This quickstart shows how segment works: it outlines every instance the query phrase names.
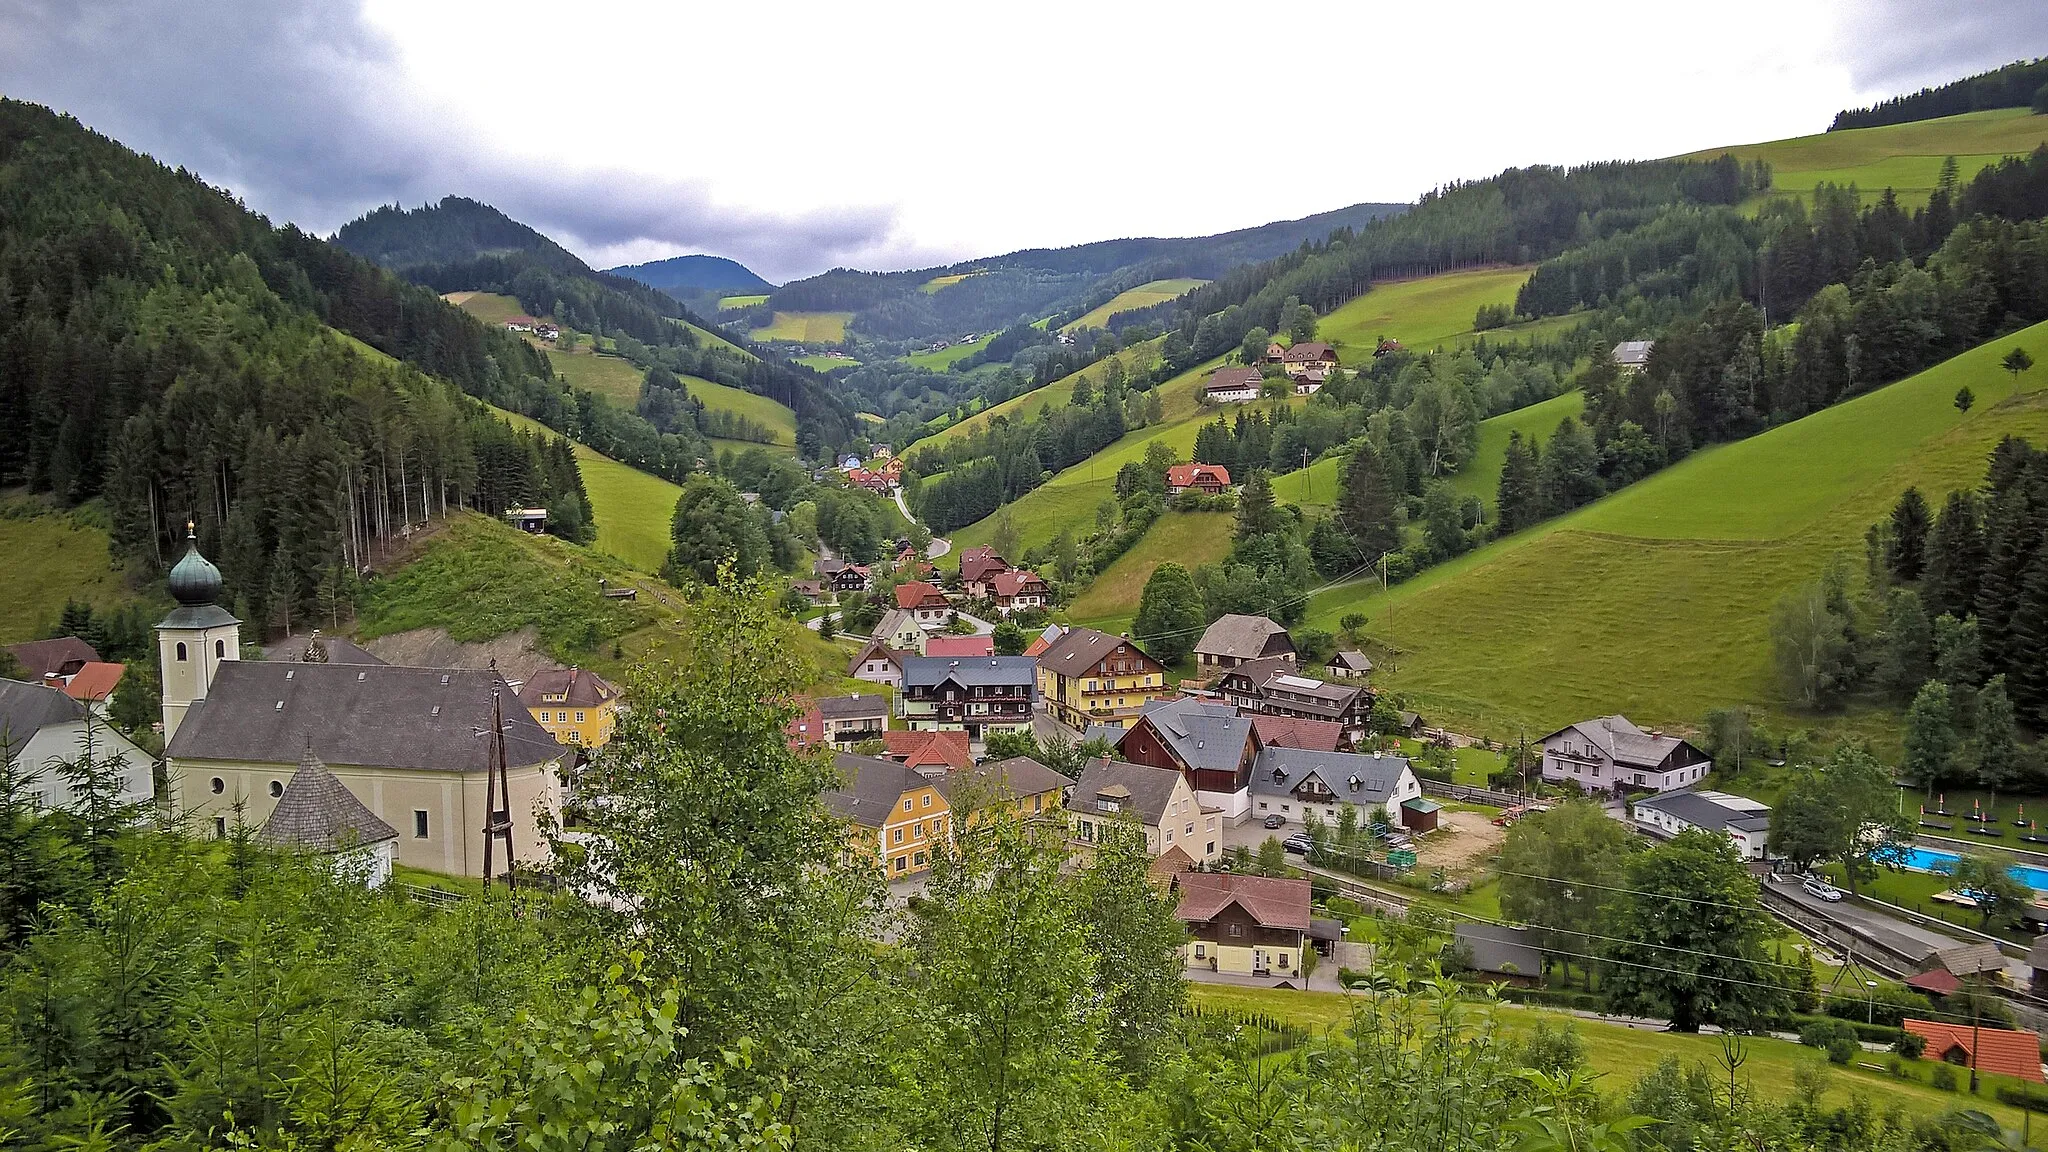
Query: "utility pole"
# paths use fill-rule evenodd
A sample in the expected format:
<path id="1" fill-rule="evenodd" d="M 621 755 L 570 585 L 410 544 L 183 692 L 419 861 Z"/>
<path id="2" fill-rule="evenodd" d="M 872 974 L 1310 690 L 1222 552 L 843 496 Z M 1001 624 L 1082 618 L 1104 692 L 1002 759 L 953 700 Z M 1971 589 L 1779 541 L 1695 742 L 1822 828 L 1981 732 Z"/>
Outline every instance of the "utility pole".
<path id="1" fill-rule="evenodd" d="M 505 851 L 505 870 L 509 889 L 514 886 L 515 864 L 512 835 L 512 823 L 509 811 L 511 801 L 504 738 L 505 729 L 500 688 L 494 683 L 491 691 L 492 715 L 490 758 L 487 768 L 486 820 L 482 830 L 484 834 L 483 879 L 487 888 L 494 878 L 494 849 L 496 841 L 502 837 Z M 496 670 L 494 659 L 490 668 L 495 680 Z"/>

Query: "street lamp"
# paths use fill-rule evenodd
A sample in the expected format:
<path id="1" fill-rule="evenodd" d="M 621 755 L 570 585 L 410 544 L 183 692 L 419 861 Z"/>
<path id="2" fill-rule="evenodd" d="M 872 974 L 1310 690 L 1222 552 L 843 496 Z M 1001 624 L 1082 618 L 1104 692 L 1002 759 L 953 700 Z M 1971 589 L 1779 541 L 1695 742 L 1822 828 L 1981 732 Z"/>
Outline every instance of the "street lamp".
<path id="1" fill-rule="evenodd" d="M 1878 986 L 1877 982 L 1865 980 L 1866 992 L 1866 1024 L 1871 1025 L 1874 1021 L 1874 992 Z"/>

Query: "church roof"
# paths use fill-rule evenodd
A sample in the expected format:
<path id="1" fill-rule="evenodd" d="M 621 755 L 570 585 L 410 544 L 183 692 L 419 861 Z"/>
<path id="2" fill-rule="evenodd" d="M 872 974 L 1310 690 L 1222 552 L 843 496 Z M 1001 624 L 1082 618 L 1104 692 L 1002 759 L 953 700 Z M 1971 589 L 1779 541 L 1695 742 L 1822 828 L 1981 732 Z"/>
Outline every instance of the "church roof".
<path id="1" fill-rule="evenodd" d="M 399 833 L 371 811 L 307 749 L 273 811 L 255 835 L 259 843 L 328 853 L 396 839 Z"/>

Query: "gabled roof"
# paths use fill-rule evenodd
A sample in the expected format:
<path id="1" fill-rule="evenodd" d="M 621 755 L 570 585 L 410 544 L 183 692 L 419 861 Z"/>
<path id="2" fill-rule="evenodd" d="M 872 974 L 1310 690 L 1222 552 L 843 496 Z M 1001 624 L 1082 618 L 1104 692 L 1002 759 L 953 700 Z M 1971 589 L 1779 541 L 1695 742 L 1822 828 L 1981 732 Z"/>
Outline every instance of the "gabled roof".
<path id="1" fill-rule="evenodd" d="M 1255 368 L 1218 368 L 1210 377 L 1205 386 L 1205 391 L 1212 392 L 1234 391 L 1246 388 L 1257 389 L 1262 385 L 1262 374 Z"/>
<path id="2" fill-rule="evenodd" d="M 1319 779 L 1338 802 L 1367 807 L 1383 805 L 1392 798 L 1397 784 L 1411 765 L 1404 756 L 1331 752 L 1282 746 L 1262 749 L 1250 775 L 1250 792 L 1261 795 L 1290 796 L 1308 779 Z"/>
<path id="3" fill-rule="evenodd" d="M 1932 963 L 1960 978 L 2004 971 L 2005 959 L 1996 944 L 1981 941 L 1938 950 L 1932 956 Z"/>
<path id="4" fill-rule="evenodd" d="M 881 828 L 905 792 L 931 786 L 932 782 L 911 768 L 891 760 L 842 753 L 835 756 L 835 763 L 846 781 L 841 785 L 821 792 L 821 801 L 833 815 L 862 827 Z"/>
<path id="5" fill-rule="evenodd" d="M 1019 756 L 997 761 L 990 761 L 950 773 L 936 783 L 952 804 L 955 791 L 969 786 L 989 791 L 991 799 L 1003 801 L 1061 791 L 1074 781 L 1029 757 Z"/>
<path id="6" fill-rule="evenodd" d="M 1180 762 L 1190 770 L 1235 771 L 1253 734 L 1251 718 L 1239 715 L 1231 705 L 1184 697 L 1152 701 L 1141 709 L 1141 719 L 1149 724 Z"/>
<path id="7" fill-rule="evenodd" d="M 1373 664 L 1363 653 L 1355 650 L 1340 650 L 1329 660 L 1328 666 L 1360 672 L 1369 672 L 1373 670 Z"/>
<path id="8" fill-rule="evenodd" d="M 923 632 L 908 609 L 891 607 L 887 609 L 876 625 L 873 635 L 877 637 L 887 637 L 912 630 Z"/>
<path id="9" fill-rule="evenodd" d="M 822 716 L 815 704 L 799 701 L 804 709 L 785 724 L 785 732 L 791 749 L 801 751 L 818 745 L 823 742 L 824 725 Z"/>
<path id="10" fill-rule="evenodd" d="M 312 750 L 325 764 L 478 773 L 487 767 L 491 750 L 492 688 L 500 692 L 508 766 L 524 767 L 560 759 L 562 747 L 535 721 L 495 670 L 449 669 L 237 661 L 220 664 L 205 700 L 192 705 L 165 754 L 173 760 L 218 760 L 268 764 L 295 764 L 311 741 Z"/>
<path id="11" fill-rule="evenodd" d="M 320 663 L 384 665 L 390 663 L 344 637 L 327 635 L 317 631 L 306 637 L 290 637 L 266 649 L 264 658 L 269 661 L 288 661 Z"/>
<path id="12" fill-rule="evenodd" d="M 1168 487 L 1187 487 L 1194 486 L 1207 480 L 1227 487 L 1232 483 L 1229 471 L 1226 467 L 1196 463 L 1170 465 L 1167 474 Z"/>
<path id="13" fill-rule="evenodd" d="M 921 606 L 945 605 L 949 603 L 941 590 L 928 582 L 914 580 L 896 586 L 894 592 L 896 607 L 904 609 L 915 608 Z"/>
<path id="14" fill-rule="evenodd" d="M 1680 738 L 1649 734 L 1619 714 L 1574 724 L 1545 736 L 1543 743 L 1566 732 L 1575 731 L 1590 743 L 1600 748 L 1618 764 L 1636 768 L 1653 769 L 1660 767 L 1676 751 L 1688 743 Z"/>
<path id="15" fill-rule="evenodd" d="M 1540 978 L 1543 974 L 1543 953 L 1527 930 L 1510 926 L 1475 923 L 1459 923 L 1454 930 L 1455 943 L 1469 954 L 1473 969 L 1480 972 Z"/>
<path id="16" fill-rule="evenodd" d="M 1196 869 L 1196 861 L 1176 842 L 1154 859 L 1148 869 L 1148 879 L 1163 887 L 1170 884 L 1173 878 L 1182 873 L 1191 872 Z"/>
<path id="17" fill-rule="evenodd" d="M 1714 831 L 1765 831 L 1769 824 L 1769 806 L 1719 792 L 1682 790 L 1634 801 L 1634 808 L 1660 811 L 1693 826 Z"/>
<path id="18" fill-rule="evenodd" d="M 854 693 L 848 695 L 823 697 L 816 700 L 815 707 L 822 719 L 838 721 L 884 717 L 889 714 L 889 702 L 887 696 L 876 693 Z"/>
<path id="19" fill-rule="evenodd" d="M 39 681 L 51 674 L 62 674 L 66 666 L 99 661 L 101 657 L 92 646 L 79 638 L 69 636 L 12 644 L 7 649 L 23 667 L 24 673 L 30 680 Z"/>
<path id="20" fill-rule="evenodd" d="M 942 771 L 972 767 L 969 735 L 963 731 L 925 731 L 889 730 L 882 735 L 887 757 L 914 769 Z"/>
<path id="21" fill-rule="evenodd" d="M 1182 897 L 1174 915 L 1185 923 L 1207 923 L 1233 904 L 1241 908 L 1261 927 L 1307 931 L 1310 926 L 1311 891 L 1309 881 L 1222 873 L 1187 872 L 1175 877 L 1175 886 Z"/>
<path id="22" fill-rule="evenodd" d="M 1122 644 L 1127 644 L 1144 660 L 1157 664 L 1132 641 L 1092 629 L 1075 627 L 1069 630 L 1037 657 L 1037 667 L 1073 677 L 1084 674 Z"/>
<path id="23" fill-rule="evenodd" d="M 960 573 L 963 581 L 972 582 L 979 580 L 991 573 L 1007 569 L 1010 565 L 990 546 L 981 546 L 963 551 L 960 560 Z"/>
<path id="24" fill-rule="evenodd" d="M 1273 677 L 1292 671 L 1296 666 L 1294 658 L 1288 655 L 1277 655 L 1247 660 L 1223 670 L 1214 683 L 1219 686 L 1226 680 L 1236 683 L 1246 683 L 1254 690 L 1261 690 Z"/>
<path id="25" fill-rule="evenodd" d="M 58 689 L 40 684 L 0 679 L 0 740 L 4 740 L 7 751 L 17 754 L 39 730 L 47 726 L 83 719 L 87 713 L 82 705 Z M 24 770 L 40 766 L 20 765 Z"/>
<path id="26" fill-rule="evenodd" d="M 126 668 L 123 664 L 94 661 L 85 664 L 63 687 L 65 694 L 75 700 L 84 701 L 100 701 L 112 696 L 122 678 Z"/>
<path id="27" fill-rule="evenodd" d="M 965 687 L 985 687 L 1031 685 L 1035 682 L 1033 661 L 1023 656 L 997 656 L 962 658 L 957 659 L 931 656 L 905 656 L 898 662 L 903 669 L 905 689 L 931 687 L 951 680 Z"/>
<path id="28" fill-rule="evenodd" d="M 562 700 L 547 700 L 548 704 L 565 704 L 571 707 L 594 708 L 617 699 L 619 694 L 615 687 L 594 672 L 577 668 L 551 668 L 536 671 L 521 687 L 520 702 L 531 708 L 540 707 L 546 697 L 561 695 L 567 697 Z"/>
<path id="29" fill-rule="evenodd" d="M 1612 358 L 1617 365 L 1626 366 L 1641 366 L 1646 364 L 1655 343 L 1653 340 L 1634 340 L 1619 343 L 1612 351 Z"/>
<path id="30" fill-rule="evenodd" d="M 1285 627 L 1267 617 L 1232 613 L 1221 616 L 1209 625 L 1193 649 L 1195 653 L 1249 660 L 1282 653 L 1291 654 L 1296 651 Z"/>
<path id="31" fill-rule="evenodd" d="M 328 853 L 398 839 L 397 831 L 372 812 L 308 750 L 303 756 L 268 819 L 256 833 L 257 840 L 270 845 Z"/>
<path id="32" fill-rule="evenodd" d="M 1331 345 L 1323 342 L 1301 342 L 1290 346 L 1282 358 L 1288 363 L 1305 363 L 1323 361 L 1333 361 L 1337 358 Z"/>
<path id="33" fill-rule="evenodd" d="M 1026 569 L 1014 569 L 996 574 L 991 582 L 995 593 L 998 597 L 1013 597 L 1031 585 L 1041 590 L 1046 588 L 1045 582 L 1033 571 Z"/>
<path id="34" fill-rule="evenodd" d="M 926 640 L 924 656 L 937 658 L 963 658 L 994 656 L 993 635 L 988 633 L 973 635 L 955 636 L 933 635 Z"/>
<path id="35" fill-rule="evenodd" d="M 890 649 L 879 638 L 865 643 L 848 664 L 848 675 L 856 673 L 868 660 L 884 656 L 901 669 L 904 660 L 916 654 Z"/>
<path id="36" fill-rule="evenodd" d="M 1261 744 L 1267 747 L 1280 746 L 1329 752 L 1335 752 L 1342 740 L 1343 726 L 1337 722 L 1261 714 L 1252 716 L 1253 727 Z"/>
<path id="37" fill-rule="evenodd" d="M 1130 813 L 1142 824 L 1155 827 L 1160 824 L 1177 787 L 1183 779 L 1178 771 L 1112 760 L 1096 759 L 1086 763 L 1069 796 L 1066 808 L 1076 813 L 1094 815 L 1104 814 L 1097 799 L 1106 793 L 1118 797 L 1122 811 Z"/>
<path id="38" fill-rule="evenodd" d="M 1961 989 L 1961 982 L 1955 975 L 1944 969 L 1937 968 L 1910 976 L 1903 982 L 1909 987 L 1938 996 L 1952 995 Z"/>
<path id="39" fill-rule="evenodd" d="M 2046 1082 L 2042 1070 L 2039 1036 L 2035 1032 L 1994 1028 L 1974 1028 L 1969 1023 L 1951 1024 L 1908 1018 L 1902 1022 L 1904 1030 L 1923 1037 L 1928 1041 L 1922 1057 L 1936 1061 L 1952 1050 L 1960 1050 L 1966 1061 L 1980 1070 L 2013 1076 L 2038 1083 Z"/>

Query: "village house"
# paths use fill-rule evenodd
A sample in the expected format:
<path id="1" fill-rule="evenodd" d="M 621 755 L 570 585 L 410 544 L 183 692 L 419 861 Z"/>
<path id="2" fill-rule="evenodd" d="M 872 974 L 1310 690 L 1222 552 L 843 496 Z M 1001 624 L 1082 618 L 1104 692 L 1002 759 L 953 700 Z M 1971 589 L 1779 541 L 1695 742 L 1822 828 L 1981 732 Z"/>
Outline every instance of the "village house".
<path id="1" fill-rule="evenodd" d="M 894 730 L 883 734 L 884 757 L 930 776 L 941 776 L 948 772 L 972 767 L 973 761 L 969 738 L 965 731 L 914 731 Z"/>
<path id="2" fill-rule="evenodd" d="M 1256 737 L 1261 747 L 1288 747 L 1330 752 L 1341 751 L 1347 746 L 1343 726 L 1331 722 L 1261 714 L 1253 714 L 1251 719 Z"/>
<path id="3" fill-rule="evenodd" d="M 145 804 L 154 797 L 153 758 L 88 710 L 85 704 L 68 696 L 60 686 L 0 679 L 0 752 L 13 761 L 18 772 L 36 774 L 28 786 L 29 796 L 40 809 L 70 808 L 75 801 L 61 765 L 80 758 L 89 731 L 95 759 L 108 764 L 119 758 L 120 804 Z"/>
<path id="4" fill-rule="evenodd" d="M 1164 688 L 1165 667 L 1138 648 L 1128 637 L 1111 636 L 1092 629 L 1072 628 L 1050 644 L 1036 657 L 1038 690 L 1054 718 L 1072 728 L 1085 730 L 1091 723 L 1123 727 L 1136 717 L 1140 708 Z"/>
<path id="5" fill-rule="evenodd" d="M 1573 724 L 1543 738 L 1542 776 L 1545 781 L 1560 784 L 1570 781 L 1586 792 L 1673 791 L 1694 784 L 1712 769 L 1712 759 L 1687 741 L 1642 730 L 1622 716 L 1616 715 Z"/>
<path id="6" fill-rule="evenodd" d="M 1325 669 L 1326 675 L 1333 679 L 1367 678 L 1373 670 L 1373 663 L 1363 653 L 1353 650 L 1341 650 L 1334 654 L 1327 663 Z"/>
<path id="7" fill-rule="evenodd" d="M 872 633 L 873 638 L 893 650 L 923 654 L 930 635 L 920 625 L 912 609 L 890 608 L 882 616 Z"/>
<path id="8" fill-rule="evenodd" d="M 896 608 L 910 612 L 921 627 L 928 629 L 944 628 L 953 619 L 954 611 L 950 601 L 940 589 L 925 581 L 914 580 L 895 586 L 894 591 L 894 603 Z"/>
<path id="9" fill-rule="evenodd" d="M 1252 815 L 1261 818 L 1276 814 L 1289 823 L 1303 823 L 1310 812 L 1327 822 L 1337 822 L 1346 806 L 1356 809 L 1362 821 L 1376 809 L 1384 809 L 1398 821 L 1404 821 L 1403 803 L 1422 795 L 1419 783 L 1407 758 L 1393 755 L 1319 752 L 1300 748 L 1274 747 L 1262 749 L 1250 773 L 1250 790 L 1255 806 Z"/>
<path id="10" fill-rule="evenodd" d="M 1167 485 L 1169 495 L 1176 495 L 1191 489 L 1210 495 L 1219 495 L 1229 490 L 1232 484 L 1229 471 L 1226 467 L 1194 463 L 1168 466 Z"/>
<path id="11" fill-rule="evenodd" d="M 2042 1071 L 2039 1036 L 2036 1032 L 1977 1026 L 1970 1022 L 1948 1023 L 1908 1018 L 1902 1021 L 1903 1030 L 1921 1037 L 1926 1042 L 1921 1054 L 1923 1060 L 1949 1063 L 2038 1083 L 2048 1082 Z"/>
<path id="12" fill-rule="evenodd" d="M 1087 763 L 1069 793 L 1065 806 L 1071 821 L 1073 841 L 1084 851 L 1109 840 L 1119 826 L 1142 829 L 1148 854 L 1157 857 L 1178 848 L 1197 864 L 1220 861 L 1223 849 L 1219 812 L 1203 805 L 1183 775 L 1175 770 L 1098 758 Z"/>
<path id="13" fill-rule="evenodd" d="M 1329 374 L 1319 369 L 1312 369 L 1291 378 L 1293 383 L 1293 393 L 1298 396 L 1312 395 L 1320 391 L 1327 381 Z"/>
<path id="14" fill-rule="evenodd" d="M 497 671 L 240 660 L 239 621 L 215 604 L 222 579 L 188 532 L 188 550 L 169 575 L 169 588 L 178 605 L 158 626 L 166 770 L 178 815 L 200 831 L 224 838 L 233 819 L 259 826 L 269 818 L 301 760 L 310 754 L 328 768 L 373 814 L 400 831 L 397 862 L 446 874 L 477 875 L 482 871 L 487 784 L 494 739 L 502 739 L 510 799 L 499 810 L 510 823 L 514 856 L 530 864 L 544 859 L 538 814 L 560 817 L 564 750 L 529 714 Z M 493 867 L 510 864 L 500 852 Z"/>
<path id="15" fill-rule="evenodd" d="M 818 698 L 813 704 L 818 716 L 820 740 L 836 748 L 846 750 L 868 740 L 883 738 L 888 729 L 890 706 L 887 695 L 876 693 L 854 693 L 847 695 Z"/>
<path id="16" fill-rule="evenodd" d="M 1301 342 L 1290 346 L 1283 357 L 1283 369 L 1289 377 L 1298 379 L 1312 372 L 1319 372 L 1325 377 L 1339 366 L 1337 354 L 1329 343 L 1315 342 Z"/>
<path id="17" fill-rule="evenodd" d="M 1232 613 L 1222 616 L 1208 626 L 1193 649 L 1199 667 L 1206 673 L 1234 667 L 1244 662 L 1270 657 L 1286 656 L 1291 666 L 1296 650 L 1285 627 L 1266 617 Z"/>
<path id="18" fill-rule="evenodd" d="M 1235 975 L 1270 978 L 1297 987 L 1306 986 L 1301 959 L 1311 924 L 1311 892 L 1308 880 L 1189 871 L 1173 878 L 1173 888 L 1180 898 L 1175 915 L 1187 927 L 1188 941 L 1183 947 L 1186 966 Z"/>
<path id="19" fill-rule="evenodd" d="M 272 848 L 327 858 L 329 867 L 338 877 L 376 889 L 390 880 L 400 835 L 391 825 L 372 812 L 309 751 L 301 759 L 277 803 L 254 837 L 257 842 Z"/>
<path id="20" fill-rule="evenodd" d="M 1046 582 L 1033 571 L 1026 569 L 1015 569 L 994 575 L 990 581 L 998 611 L 1008 617 L 1013 611 L 1045 609 L 1051 602 L 1051 591 Z"/>
<path id="21" fill-rule="evenodd" d="M 1149 702 L 1115 747 L 1124 761 L 1177 770 L 1186 777 L 1203 804 L 1220 810 L 1233 821 L 1248 811 L 1249 799 L 1247 789 L 1252 769 L 1261 748 L 1251 719 L 1225 704 L 1188 697 L 1176 697 Z"/>
<path id="22" fill-rule="evenodd" d="M 67 682 L 87 664 L 100 662 L 100 655 L 89 643 L 76 637 L 66 637 L 25 642 L 8 646 L 6 650 L 20 664 L 24 681 L 41 684 L 54 680 Z"/>
<path id="23" fill-rule="evenodd" d="M 981 546 L 967 550 L 961 554 L 959 570 L 961 586 L 968 596 L 977 599 L 993 599 L 994 593 L 992 582 L 995 576 L 1009 570 L 1011 566 L 989 546 Z"/>
<path id="24" fill-rule="evenodd" d="M 1273 672 L 1248 689 L 1236 681 L 1238 673 L 1247 668 L 1258 668 L 1268 663 L 1261 661 L 1226 673 L 1226 695 L 1253 711 L 1266 714 L 1332 722 L 1342 726 L 1345 742 L 1356 743 L 1366 738 L 1375 696 L 1370 687 L 1353 681 L 1339 682 L 1325 681 L 1287 671 Z"/>
<path id="25" fill-rule="evenodd" d="M 93 661 L 85 664 L 67 680 L 62 682 L 62 690 L 66 695 L 83 704 L 101 716 L 106 716 L 125 673 L 125 664 Z"/>
<path id="26" fill-rule="evenodd" d="M 816 567 L 816 572 L 835 597 L 866 591 L 870 582 L 870 572 L 866 566 L 852 564 L 836 560 L 820 560 Z"/>
<path id="27" fill-rule="evenodd" d="M 989 633 L 964 635 L 924 634 L 921 654 L 929 657 L 954 659 L 995 656 L 993 635 Z"/>
<path id="28" fill-rule="evenodd" d="M 836 597 L 821 580 L 809 579 L 800 579 L 790 581 L 790 589 L 814 605 L 822 605 L 835 601 Z"/>
<path id="29" fill-rule="evenodd" d="M 1283 362 L 1287 346 L 1278 341 L 1270 341 L 1261 360 L 1263 364 L 1279 365 Z"/>
<path id="30" fill-rule="evenodd" d="M 1067 793 L 1073 782 L 1063 775 L 1029 757 L 1020 756 L 991 761 L 949 772 L 937 782 L 956 814 L 1006 804 L 1025 820 L 1063 819 Z"/>
<path id="31" fill-rule="evenodd" d="M 1770 807 L 1755 800 L 1717 791 L 1680 790 L 1637 800 L 1631 805 L 1633 817 L 1639 829 L 1653 836 L 1668 839 L 1693 828 L 1726 834 L 1745 860 L 1765 861 Z"/>
<path id="32" fill-rule="evenodd" d="M 951 809 L 934 779 L 891 760 L 841 753 L 834 760 L 845 782 L 820 793 L 825 809 L 847 825 L 850 859 L 876 863 L 892 881 L 923 873 L 929 868 L 933 850 L 951 836 Z"/>
<path id="33" fill-rule="evenodd" d="M 1209 378 L 1205 385 L 1203 396 L 1208 403 L 1238 403 L 1257 400 L 1264 381 L 1258 369 L 1246 367 L 1226 367 L 1217 369 Z"/>
<path id="34" fill-rule="evenodd" d="M 1634 374 L 1646 371 L 1655 342 L 1651 340 L 1635 340 L 1618 343 L 1610 354 L 1613 362 L 1623 373 Z"/>
<path id="35" fill-rule="evenodd" d="M 574 667 L 543 669 L 535 672 L 520 688 L 519 701 L 548 733 L 561 743 L 594 749 L 603 747 L 608 742 L 616 723 L 621 696 L 616 688 L 596 673 Z"/>
<path id="36" fill-rule="evenodd" d="M 902 660 L 916 655 L 915 649 L 903 650 L 891 648 L 882 639 L 874 639 L 865 643 L 849 663 L 848 675 L 854 678 L 899 689 L 902 682 Z"/>
<path id="37" fill-rule="evenodd" d="M 901 657 L 903 681 L 898 706 L 906 727 L 914 731 L 964 731 L 972 741 L 983 741 L 990 733 L 1029 731 L 1033 720 L 1035 662 L 1022 655 L 953 660 L 933 657 Z"/>

